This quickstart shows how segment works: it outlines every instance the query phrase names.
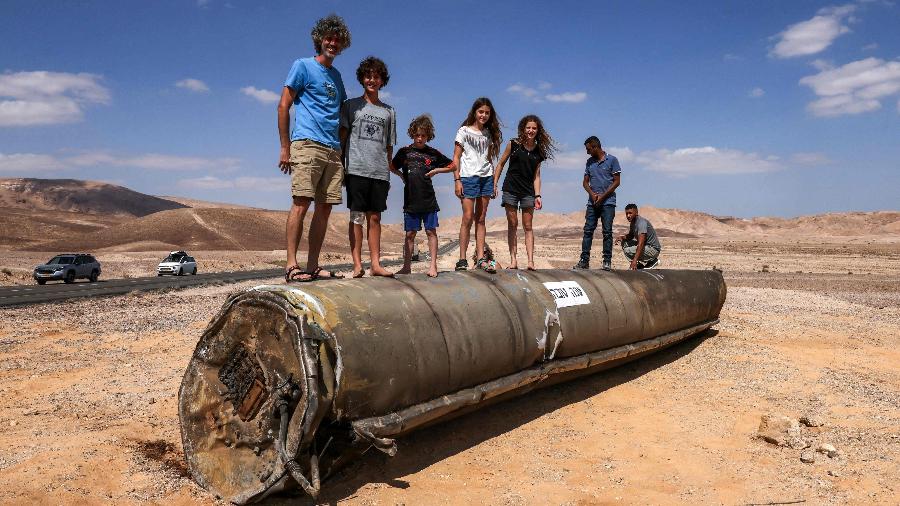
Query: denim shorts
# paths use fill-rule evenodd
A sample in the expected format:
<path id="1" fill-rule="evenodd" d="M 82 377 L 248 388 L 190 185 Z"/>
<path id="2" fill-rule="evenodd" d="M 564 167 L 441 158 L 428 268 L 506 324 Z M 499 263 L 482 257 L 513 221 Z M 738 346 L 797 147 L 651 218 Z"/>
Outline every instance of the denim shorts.
<path id="1" fill-rule="evenodd" d="M 463 198 L 474 198 L 486 196 L 491 197 L 493 196 L 494 186 L 493 176 L 471 176 L 469 177 L 461 177 L 461 181 L 463 188 Z"/>
<path id="2" fill-rule="evenodd" d="M 514 209 L 529 209 L 535 207 L 535 196 L 520 196 L 504 191 L 502 197 L 502 205 L 510 207 Z"/>
<path id="3" fill-rule="evenodd" d="M 413 231 L 418 231 L 422 229 L 423 221 L 425 230 L 434 230 L 438 228 L 438 220 L 437 211 L 430 211 L 432 212 L 418 213 L 412 213 L 404 212 L 404 231 L 408 232 Z"/>

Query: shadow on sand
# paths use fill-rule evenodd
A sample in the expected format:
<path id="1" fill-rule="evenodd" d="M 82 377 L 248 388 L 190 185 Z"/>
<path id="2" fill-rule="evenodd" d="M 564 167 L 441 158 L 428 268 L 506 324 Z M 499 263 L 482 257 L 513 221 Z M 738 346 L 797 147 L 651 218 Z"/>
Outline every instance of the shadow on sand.
<path id="1" fill-rule="evenodd" d="M 353 497 L 361 487 L 369 483 L 383 483 L 391 487 L 404 489 L 410 487 L 409 483 L 399 478 L 420 471 L 429 466 L 570 404 L 578 403 L 616 386 L 626 383 L 653 370 L 678 360 L 688 354 L 706 340 L 717 335 L 718 331 L 712 329 L 659 352 L 602 372 L 538 390 L 411 434 L 398 440 L 398 454 L 391 458 L 372 448 L 357 462 L 338 472 L 322 484 L 322 492 L 317 502 L 306 496 L 294 495 L 283 495 L 271 498 L 265 503 L 274 505 L 289 504 L 334 504 Z"/>

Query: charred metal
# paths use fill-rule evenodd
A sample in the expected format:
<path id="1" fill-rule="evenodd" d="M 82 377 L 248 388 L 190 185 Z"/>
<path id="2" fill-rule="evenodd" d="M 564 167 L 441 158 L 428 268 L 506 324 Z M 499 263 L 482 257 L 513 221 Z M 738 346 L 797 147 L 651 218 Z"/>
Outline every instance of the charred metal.
<path id="1" fill-rule="evenodd" d="M 185 454 L 194 480 L 218 496 L 238 504 L 255 502 L 271 494 L 298 486 L 314 498 L 331 473 L 373 447 L 393 456 L 397 451 L 395 437 L 537 388 L 603 370 L 661 349 L 702 332 L 716 323 L 727 293 L 719 271 L 586 271 L 551 270 L 524 273 L 509 271 L 491 275 L 479 272 L 446 273 L 437 278 L 414 276 L 257 287 L 230 297 L 202 335 L 181 384 L 179 410 Z"/>

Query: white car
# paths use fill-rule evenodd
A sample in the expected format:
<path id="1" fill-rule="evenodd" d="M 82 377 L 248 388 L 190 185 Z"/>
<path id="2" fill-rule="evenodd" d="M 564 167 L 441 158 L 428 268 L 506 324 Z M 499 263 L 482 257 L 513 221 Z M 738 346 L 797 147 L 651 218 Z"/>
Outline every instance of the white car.
<path id="1" fill-rule="evenodd" d="M 187 274 L 197 275 L 197 265 L 195 259 L 187 254 L 185 251 L 173 251 L 158 265 L 157 272 L 158 277 L 167 274 L 179 276 Z"/>

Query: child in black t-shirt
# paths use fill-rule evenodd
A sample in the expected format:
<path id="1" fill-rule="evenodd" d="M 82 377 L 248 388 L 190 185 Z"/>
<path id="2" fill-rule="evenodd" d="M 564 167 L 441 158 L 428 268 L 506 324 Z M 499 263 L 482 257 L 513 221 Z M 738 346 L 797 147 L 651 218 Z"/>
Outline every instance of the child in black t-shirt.
<path id="1" fill-rule="evenodd" d="M 401 170 L 405 184 L 404 193 L 404 229 L 406 233 L 404 248 L 404 266 L 396 274 L 409 274 L 417 231 L 422 229 L 423 222 L 427 234 L 430 257 L 430 266 L 427 273 L 429 277 L 437 277 L 437 246 L 438 240 L 436 232 L 438 225 L 437 213 L 439 209 L 431 178 L 436 174 L 448 172 L 452 172 L 455 168 L 454 162 L 426 143 L 434 138 L 434 127 L 429 115 L 424 114 L 415 118 L 410 124 L 408 134 L 413 141 L 411 145 L 402 148 L 397 152 L 392 161 L 393 168 Z"/>

